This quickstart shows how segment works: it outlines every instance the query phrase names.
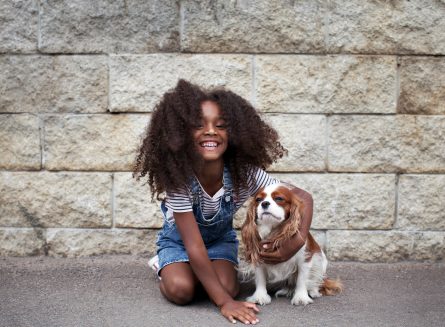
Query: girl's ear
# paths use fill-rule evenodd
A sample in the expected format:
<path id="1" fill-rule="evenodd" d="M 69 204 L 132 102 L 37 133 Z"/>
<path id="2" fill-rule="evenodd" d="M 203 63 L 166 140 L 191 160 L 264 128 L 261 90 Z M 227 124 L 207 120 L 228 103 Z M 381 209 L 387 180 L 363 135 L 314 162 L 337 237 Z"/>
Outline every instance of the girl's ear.
<path id="1" fill-rule="evenodd" d="M 242 227 L 241 234 L 244 246 L 245 253 L 245 257 L 246 261 L 253 264 L 257 264 L 259 262 L 260 242 L 260 238 L 255 220 L 256 220 L 256 212 L 257 204 L 254 198 L 250 202 L 248 208 L 246 219 Z"/>

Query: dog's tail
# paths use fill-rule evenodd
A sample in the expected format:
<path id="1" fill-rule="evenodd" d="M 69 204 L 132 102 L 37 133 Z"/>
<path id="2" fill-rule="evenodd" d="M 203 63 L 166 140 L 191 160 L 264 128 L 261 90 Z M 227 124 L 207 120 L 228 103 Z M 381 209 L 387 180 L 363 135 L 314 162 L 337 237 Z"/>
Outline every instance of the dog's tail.
<path id="1" fill-rule="evenodd" d="M 338 279 L 334 280 L 333 279 L 325 278 L 323 281 L 323 283 L 320 288 L 320 292 L 324 295 L 335 295 L 341 293 L 343 290 L 343 286 L 342 282 Z"/>

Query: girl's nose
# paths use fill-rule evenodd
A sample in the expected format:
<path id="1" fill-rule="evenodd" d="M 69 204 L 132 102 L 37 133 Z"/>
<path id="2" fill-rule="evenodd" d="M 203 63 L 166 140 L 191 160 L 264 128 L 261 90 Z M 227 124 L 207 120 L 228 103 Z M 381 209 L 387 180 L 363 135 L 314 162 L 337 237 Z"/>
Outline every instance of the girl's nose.
<path id="1" fill-rule="evenodd" d="M 214 128 L 212 127 L 214 126 L 210 126 L 206 129 L 205 134 L 206 135 L 211 135 L 209 136 L 216 135 L 216 132 Z"/>

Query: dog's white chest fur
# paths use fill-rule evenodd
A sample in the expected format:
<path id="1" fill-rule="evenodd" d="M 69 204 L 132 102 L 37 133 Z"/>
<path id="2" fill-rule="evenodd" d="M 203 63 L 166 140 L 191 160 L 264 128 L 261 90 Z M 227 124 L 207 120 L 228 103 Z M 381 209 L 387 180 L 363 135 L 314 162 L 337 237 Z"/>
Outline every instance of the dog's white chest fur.
<path id="1" fill-rule="evenodd" d="M 286 280 L 297 272 L 298 266 L 304 263 L 305 257 L 304 252 L 305 254 L 306 245 L 302 245 L 304 246 L 293 256 L 288 260 L 284 262 L 277 264 L 269 265 L 271 264 L 262 264 L 261 267 L 265 270 L 266 278 L 269 283 L 273 283 Z M 266 239 L 272 230 L 273 224 L 264 223 L 258 226 L 258 231 L 260 236 L 262 240 Z"/>
<path id="2" fill-rule="evenodd" d="M 272 265 L 268 264 L 262 264 L 261 267 L 265 270 L 267 282 L 274 283 L 287 280 L 295 275 L 298 271 L 298 266 L 304 263 L 305 257 L 304 259 L 305 247 L 304 245 L 297 253 L 288 260 L 284 262 L 277 264 Z"/>
<path id="3" fill-rule="evenodd" d="M 270 234 L 272 227 L 273 226 L 269 225 L 264 224 L 259 226 L 258 227 L 258 232 L 262 240 L 266 238 L 266 236 Z"/>

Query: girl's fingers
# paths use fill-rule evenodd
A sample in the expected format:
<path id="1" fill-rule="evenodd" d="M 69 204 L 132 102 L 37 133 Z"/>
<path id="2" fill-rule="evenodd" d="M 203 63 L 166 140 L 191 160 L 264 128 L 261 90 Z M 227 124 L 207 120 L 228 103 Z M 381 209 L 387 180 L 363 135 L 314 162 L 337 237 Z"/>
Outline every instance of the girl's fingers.
<path id="1" fill-rule="evenodd" d="M 281 262 L 281 254 L 278 249 L 277 251 L 270 252 L 260 251 L 260 258 L 267 263 L 268 262 Z"/>
<path id="2" fill-rule="evenodd" d="M 256 304 L 254 303 L 249 302 L 245 302 L 246 307 L 247 307 L 254 310 L 254 311 L 259 312 L 259 310 Z"/>
<path id="3" fill-rule="evenodd" d="M 229 310 L 225 313 L 225 317 L 232 323 L 236 323 L 236 319 L 243 323 L 248 325 L 252 324 L 253 325 L 259 322 L 255 314 L 255 312 L 259 312 L 259 309 L 257 307 L 254 303 L 246 302 L 239 302 L 239 307 L 233 310 Z"/>
<path id="4" fill-rule="evenodd" d="M 240 321 L 240 322 L 245 323 L 249 320 L 247 319 L 240 313 L 237 313 L 233 315 L 231 319 L 229 319 L 232 323 L 236 323 L 236 322 L 235 318 Z M 231 320 L 232 319 L 234 320 Z"/>
<path id="5" fill-rule="evenodd" d="M 275 252 L 267 252 L 261 251 L 260 253 L 260 257 L 264 258 L 263 259 L 267 258 L 268 259 L 275 259 L 277 257 L 277 253 Z"/>
<path id="6" fill-rule="evenodd" d="M 233 317 L 228 319 L 233 322 L 231 319 L 235 318 L 241 322 L 245 324 L 255 324 L 259 321 L 258 320 L 257 318 L 252 316 L 248 310 L 240 310 L 233 314 L 233 316 L 229 316 L 229 317 Z"/>
<path id="7" fill-rule="evenodd" d="M 271 252 L 275 250 L 276 249 L 274 249 L 272 244 L 263 244 L 261 247 L 261 251 L 267 252 Z"/>
<path id="8" fill-rule="evenodd" d="M 264 241 L 260 242 L 260 245 L 262 249 L 266 249 L 270 251 L 271 250 L 273 250 L 277 247 L 274 247 L 274 243 L 269 241 Z"/>
<path id="9" fill-rule="evenodd" d="M 226 318 L 232 323 L 236 323 L 236 319 L 231 315 Z"/>
<path id="10" fill-rule="evenodd" d="M 256 319 L 253 319 L 246 315 L 240 315 L 239 320 L 245 324 L 254 324 L 256 323 Z"/>
<path id="11" fill-rule="evenodd" d="M 246 320 L 248 323 L 255 324 L 259 321 L 254 313 L 248 308 L 246 308 L 243 312 L 244 321 L 246 324 Z"/>

